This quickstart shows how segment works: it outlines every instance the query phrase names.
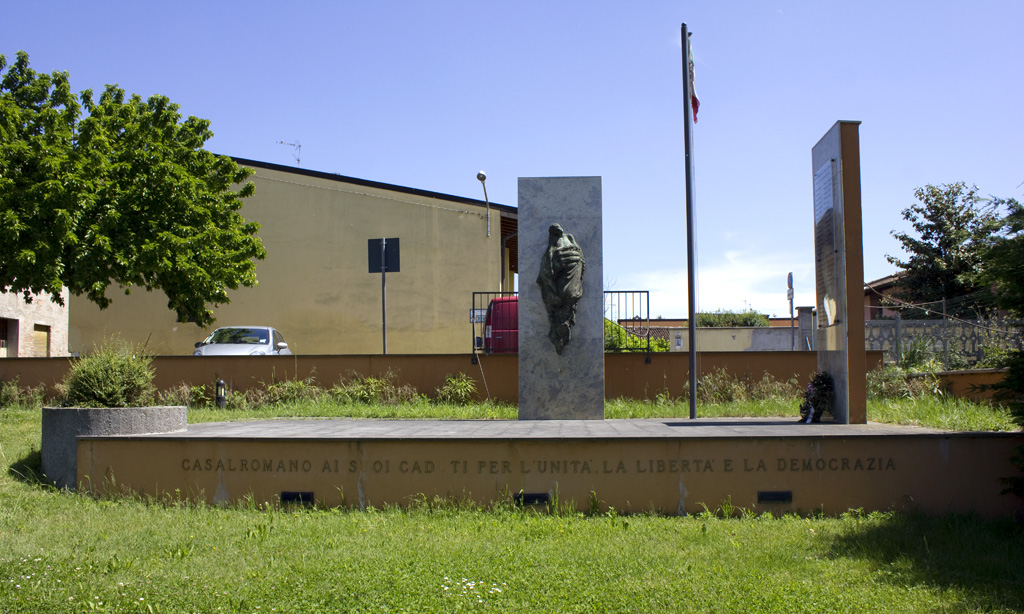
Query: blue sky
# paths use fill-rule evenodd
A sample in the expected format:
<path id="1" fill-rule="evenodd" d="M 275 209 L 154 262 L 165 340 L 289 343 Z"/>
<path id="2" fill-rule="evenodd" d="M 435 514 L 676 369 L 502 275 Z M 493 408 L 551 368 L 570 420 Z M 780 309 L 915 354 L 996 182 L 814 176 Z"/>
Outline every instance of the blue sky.
<path id="1" fill-rule="evenodd" d="M 300 143 L 303 168 L 481 199 L 477 170 L 485 169 L 490 200 L 515 206 L 517 177 L 595 175 L 603 177 L 605 289 L 652 291 L 651 316 L 681 317 L 687 312 L 680 23 L 692 31 L 700 112 L 695 128 L 696 226 L 700 310 L 750 309 L 787 316 L 786 275 L 793 272 L 797 306 L 814 304 L 811 147 L 838 120 L 860 120 L 865 269 L 868 281 L 895 272 L 884 255 L 902 255 L 890 231 L 908 229 L 899 212 L 913 204 L 915 187 L 960 181 L 978 185 L 983 195 L 1024 197 L 1024 79 L 1022 75 L 1024 2 L 942 0 L 642 2 L 524 1 L 176 2 L 47 2 L 8 3 L 0 54 L 26 50 L 36 71 L 68 70 L 74 91 L 116 83 L 131 93 L 167 95 L 185 114 L 208 118 L 216 135 L 206 146 L 214 152 L 294 166 L 296 149 L 278 142 Z"/>

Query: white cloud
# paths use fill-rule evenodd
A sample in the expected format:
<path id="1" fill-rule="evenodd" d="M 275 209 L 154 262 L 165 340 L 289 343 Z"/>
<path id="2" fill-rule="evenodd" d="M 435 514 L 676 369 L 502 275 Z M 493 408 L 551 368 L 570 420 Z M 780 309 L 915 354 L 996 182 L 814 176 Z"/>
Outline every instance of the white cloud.
<path id="1" fill-rule="evenodd" d="M 739 311 L 747 309 L 780 317 L 789 316 L 789 303 L 787 297 L 787 273 L 792 272 L 794 277 L 794 307 L 814 305 L 815 299 L 813 264 L 792 254 L 751 252 L 732 250 L 724 253 L 719 260 L 706 265 L 698 263 L 697 288 L 697 311 L 711 311 L 724 310 Z M 625 287 L 650 290 L 651 317 L 684 318 L 687 314 L 687 271 L 685 267 L 637 273 L 626 277 Z"/>

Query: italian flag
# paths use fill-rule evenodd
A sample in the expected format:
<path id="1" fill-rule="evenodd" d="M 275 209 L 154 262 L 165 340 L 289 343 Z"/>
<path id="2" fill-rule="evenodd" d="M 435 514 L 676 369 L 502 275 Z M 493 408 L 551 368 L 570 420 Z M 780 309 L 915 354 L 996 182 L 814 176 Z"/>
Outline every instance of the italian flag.
<path id="1" fill-rule="evenodd" d="M 697 123 L 697 115 L 700 104 L 700 102 L 695 90 L 694 63 L 692 52 L 692 48 L 688 39 L 687 41 L 688 69 L 690 100 L 694 123 Z M 689 33 L 687 37 L 689 39 Z"/>

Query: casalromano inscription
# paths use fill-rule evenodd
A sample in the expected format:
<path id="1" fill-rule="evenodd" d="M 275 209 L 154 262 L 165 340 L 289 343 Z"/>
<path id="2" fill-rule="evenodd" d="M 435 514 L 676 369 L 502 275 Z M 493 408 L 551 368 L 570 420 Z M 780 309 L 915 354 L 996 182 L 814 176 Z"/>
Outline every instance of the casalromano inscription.
<path id="1" fill-rule="evenodd" d="M 893 457 L 833 457 L 723 458 L 599 460 L 591 459 L 497 460 L 484 459 L 468 460 L 464 459 L 446 460 L 427 459 L 413 460 L 377 460 L 366 463 L 351 459 L 277 458 L 272 457 L 224 458 L 181 458 L 180 467 L 185 472 L 227 472 L 276 474 L 283 473 L 315 473 L 332 474 L 365 472 L 383 474 L 451 474 L 455 475 L 486 474 L 630 474 L 634 475 L 663 474 L 768 472 L 787 473 L 810 472 L 864 472 L 897 471 Z"/>

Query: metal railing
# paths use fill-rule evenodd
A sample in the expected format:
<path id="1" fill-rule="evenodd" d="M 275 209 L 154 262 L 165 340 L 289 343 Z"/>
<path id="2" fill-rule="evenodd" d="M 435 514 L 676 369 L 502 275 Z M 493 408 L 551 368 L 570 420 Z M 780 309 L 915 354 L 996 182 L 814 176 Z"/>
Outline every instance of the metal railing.
<path id="1" fill-rule="evenodd" d="M 605 352 L 643 352 L 650 353 L 652 336 L 657 337 L 650 325 L 649 308 L 649 291 L 604 291 L 605 340 Z"/>
<path id="2" fill-rule="evenodd" d="M 643 352 L 650 353 L 652 336 L 658 338 L 658 331 L 652 330 L 649 315 L 649 291 L 605 291 L 603 299 L 604 330 L 604 344 L 606 352 Z M 488 311 L 492 304 L 496 305 L 504 301 L 498 299 L 518 299 L 518 292 L 473 292 L 470 319 L 472 330 L 472 353 L 513 353 L 518 351 L 518 338 L 514 341 L 506 337 L 497 338 L 499 329 L 506 336 L 506 331 L 515 330 L 518 334 L 518 320 L 514 324 L 508 320 L 509 307 L 499 308 L 500 315 L 492 314 L 491 331 L 489 336 L 487 328 Z M 518 303 L 514 310 L 518 316 Z"/>
<path id="3" fill-rule="evenodd" d="M 491 342 L 488 329 L 487 316 L 490 306 L 499 299 L 513 299 L 518 300 L 518 292 L 472 292 L 472 307 L 470 311 L 470 321 L 472 328 L 472 353 L 516 353 L 518 349 L 518 304 L 515 305 L 515 322 L 505 312 L 499 316 L 498 321 L 491 323 L 492 329 L 496 324 L 502 335 L 513 335 L 513 333 L 504 331 L 515 331 L 514 338 L 504 338 L 497 348 Z"/>

